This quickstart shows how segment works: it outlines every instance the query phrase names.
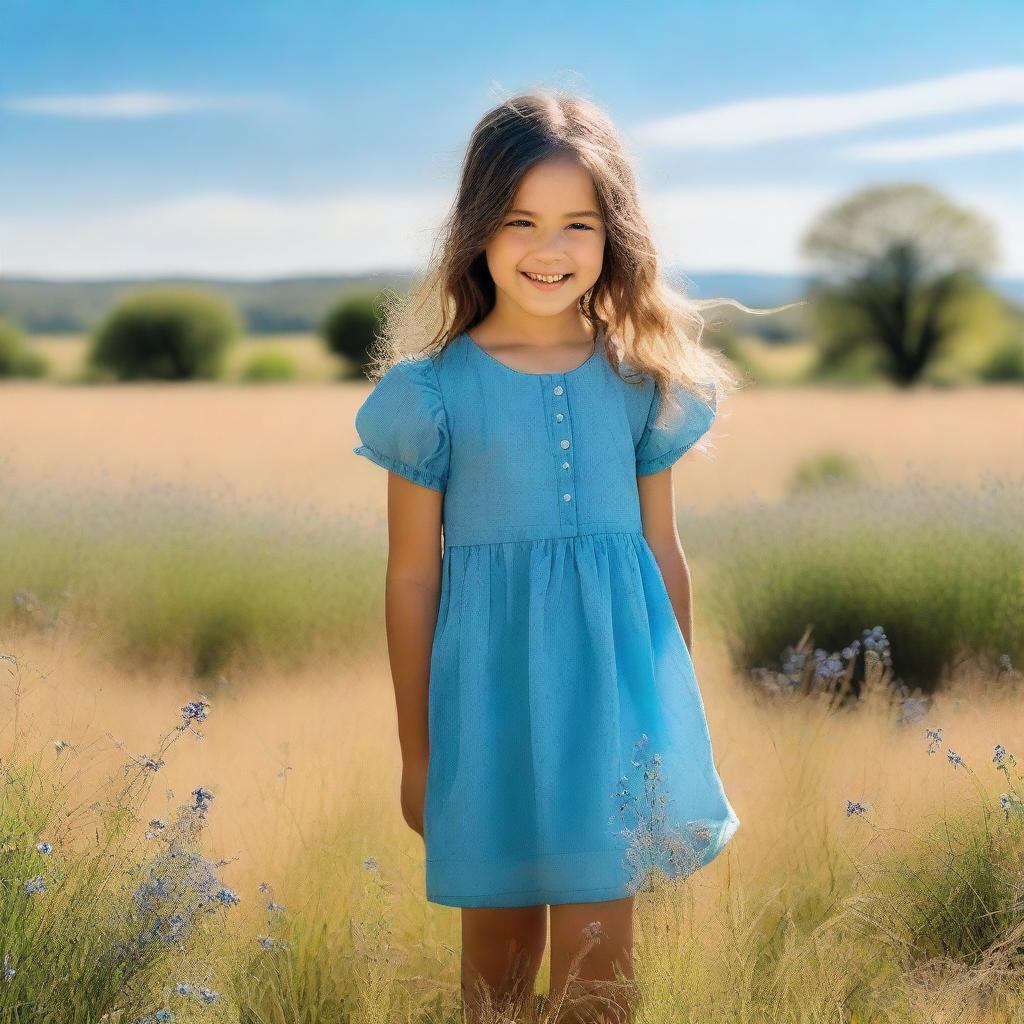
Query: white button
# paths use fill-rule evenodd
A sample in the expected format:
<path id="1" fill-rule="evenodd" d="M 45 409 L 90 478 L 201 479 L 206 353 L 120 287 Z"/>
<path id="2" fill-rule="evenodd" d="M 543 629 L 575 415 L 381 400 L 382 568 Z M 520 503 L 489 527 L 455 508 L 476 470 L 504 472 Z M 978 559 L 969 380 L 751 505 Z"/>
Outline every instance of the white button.
<path id="1" fill-rule="evenodd" d="M 560 443 L 562 449 L 568 449 L 570 446 L 570 441 L 567 439 L 563 439 Z"/>
<path id="2" fill-rule="evenodd" d="M 556 422 L 562 422 L 564 418 L 564 414 L 558 413 L 555 418 L 556 418 Z"/>
<path id="3" fill-rule="evenodd" d="M 565 493 L 564 495 L 563 493 L 563 500 L 567 502 L 571 500 L 571 496 L 569 493 Z"/>
<path id="4" fill-rule="evenodd" d="M 570 468 L 570 465 L 568 461 L 564 462 L 563 461 L 562 468 L 566 470 Z"/>
<path id="5" fill-rule="evenodd" d="M 564 390 L 561 385 L 556 385 L 553 390 L 553 393 L 558 396 L 562 395 Z"/>

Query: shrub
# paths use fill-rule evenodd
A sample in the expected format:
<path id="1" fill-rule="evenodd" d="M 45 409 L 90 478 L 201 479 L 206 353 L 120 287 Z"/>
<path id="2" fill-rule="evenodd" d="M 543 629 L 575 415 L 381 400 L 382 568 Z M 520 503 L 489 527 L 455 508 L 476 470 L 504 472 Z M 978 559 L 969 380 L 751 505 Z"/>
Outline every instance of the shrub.
<path id="1" fill-rule="evenodd" d="M 111 371 L 117 379 L 163 379 L 167 380 L 210 379 L 220 375 L 226 350 L 240 331 L 240 321 L 234 309 L 219 297 L 194 289 L 153 289 L 137 292 L 122 300 L 96 331 L 88 360 L 91 365 Z"/>
<path id="2" fill-rule="evenodd" d="M 285 353 L 277 351 L 263 351 L 250 358 L 243 372 L 243 379 L 256 382 L 265 381 L 288 380 L 294 379 L 297 375 L 297 367 L 294 359 Z"/>
<path id="3" fill-rule="evenodd" d="M 813 491 L 826 487 L 849 485 L 860 482 L 862 478 L 861 470 L 855 460 L 841 452 L 827 452 L 803 461 L 794 471 L 790 485 L 790 492 L 794 494 Z"/>
<path id="4" fill-rule="evenodd" d="M 979 373 L 981 379 L 987 381 L 1024 381 L 1024 340 L 1017 338 L 1009 338 L 996 348 L 980 368 Z"/>
<path id="5" fill-rule="evenodd" d="M 17 325 L 0 317 L 0 377 L 37 377 L 44 376 L 47 368 L 46 360 L 39 354 L 30 349 L 25 342 L 24 335 Z"/>
<path id="6" fill-rule="evenodd" d="M 319 329 L 320 334 L 332 354 L 342 356 L 364 367 L 369 361 L 369 353 L 381 325 L 381 301 L 378 295 L 360 294 L 343 300 L 335 304 L 327 313 Z"/>

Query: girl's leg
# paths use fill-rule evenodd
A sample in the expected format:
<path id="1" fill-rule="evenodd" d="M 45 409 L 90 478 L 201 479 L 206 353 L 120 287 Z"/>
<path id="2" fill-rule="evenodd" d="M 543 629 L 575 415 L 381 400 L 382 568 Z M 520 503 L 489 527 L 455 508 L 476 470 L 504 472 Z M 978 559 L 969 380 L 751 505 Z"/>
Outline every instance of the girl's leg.
<path id="1" fill-rule="evenodd" d="M 547 937 L 547 905 L 507 908 L 462 908 L 462 998 L 468 1024 L 489 1020 L 488 1001 L 496 1009 L 502 1005 L 514 1019 L 524 1010 L 533 1011 L 534 983 L 545 949 Z"/>
<path id="2" fill-rule="evenodd" d="M 635 896 L 623 899 L 581 904 L 552 904 L 550 908 L 551 928 L 551 975 L 548 1001 L 553 1023 L 561 1024 L 600 1021 L 630 1024 L 629 1000 L 635 995 L 633 967 L 633 913 Z M 616 982 L 616 966 L 625 978 L 625 982 Z"/>

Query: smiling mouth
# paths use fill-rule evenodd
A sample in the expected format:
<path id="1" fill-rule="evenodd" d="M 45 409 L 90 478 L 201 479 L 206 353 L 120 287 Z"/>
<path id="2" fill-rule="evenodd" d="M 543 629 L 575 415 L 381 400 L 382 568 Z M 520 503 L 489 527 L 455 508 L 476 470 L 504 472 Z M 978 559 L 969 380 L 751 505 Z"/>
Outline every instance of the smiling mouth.
<path id="1" fill-rule="evenodd" d="M 558 287 L 570 279 L 572 275 L 571 273 L 557 274 L 532 274 L 529 272 L 521 271 L 520 273 L 529 281 L 537 287 L 543 290 L 550 290 Z"/>

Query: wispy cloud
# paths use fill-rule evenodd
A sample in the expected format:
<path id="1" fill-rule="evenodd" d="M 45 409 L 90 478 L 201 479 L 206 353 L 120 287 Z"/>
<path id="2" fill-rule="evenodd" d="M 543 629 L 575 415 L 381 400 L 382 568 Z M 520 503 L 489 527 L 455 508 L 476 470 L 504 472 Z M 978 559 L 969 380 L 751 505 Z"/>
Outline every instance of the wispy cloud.
<path id="1" fill-rule="evenodd" d="M 854 145 L 848 147 L 842 151 L 847 158 L 880 163 L 934 158 L 972 156 L 983 153 L 1019 150 L 1024 149 L 1024 122 L 1016 122 L 1011 124 L 979 129 Z"/>
<path id="2" fill-rule="evenodd" d="M 227 111 L 262 110 L 281 102 L 272 97 L 213 95 L 193 95 L 159 92 L 138 91 L 95 94 L 73 94 L 43 95 L 0 98 L 0 108 L 17 114 L 84 119 L 145 119 L 173 115 Z"/>
<path id="3" fill-rule="evenodd" d="M 734 147 L 801 138 L 825 137 L 859 129 L 934 115 L 961 113 L 1003 106 L 1021 106 L 1024 101 L 1024 67 L 1009 66 L 951 75 L 898 86 L 835 93 L 756 99 L 709 107 L 682 115 L 654 120 L 640 125 L 633 133 L 637 141 L 655 148 L 688 149 L 711 147 Z"/>
<path id="4" fill-rule="evenodd" d="M 306 199 L 273 199 L 233 194 L 211 193 L 148 203 L 74 212 L 37 209 L 31 213 L 0 203 L 0 273 L 84 278 L 189 273 L 240 277 L 421 268 L 436 229 L 448 207 L 450 195 L 370 191 Z M 645 194 L 645 207 L 663 260 L 692 271 L 713 270 L 800 272 L 799 239 L 810 223 L 825 207 L 844 197 L 844 189 L 800 184 L 706 187 L 658 190 Z M 999 227 L 1004 257 L 1001 272 L 1024 275 L 1024 200 L 1013 192 L 987 189 L 976 194 L 958 190 L 952 198 L 989 216 Z"/>

